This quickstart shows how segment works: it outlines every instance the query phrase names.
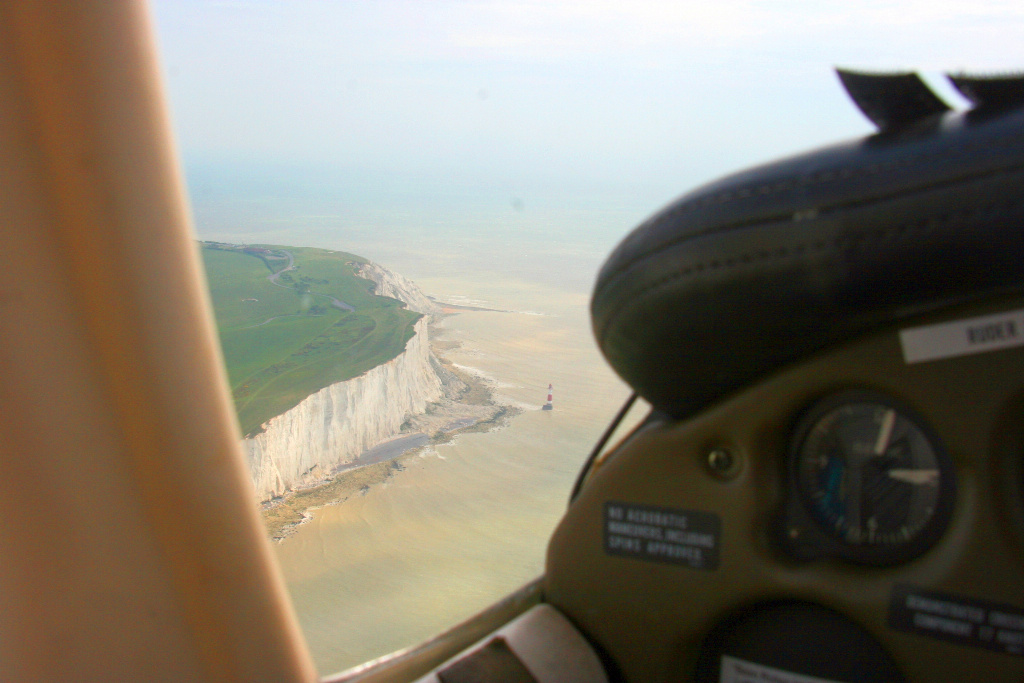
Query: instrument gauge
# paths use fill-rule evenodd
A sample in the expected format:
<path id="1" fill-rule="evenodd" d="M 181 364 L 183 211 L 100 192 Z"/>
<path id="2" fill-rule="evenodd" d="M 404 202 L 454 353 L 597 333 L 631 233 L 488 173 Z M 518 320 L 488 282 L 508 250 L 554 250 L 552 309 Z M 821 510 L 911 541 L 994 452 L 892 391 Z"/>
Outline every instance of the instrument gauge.
<path id="1" fill-rule="evenodd" d="M 913 411 L 882 395 L 865 392 L 848 392 L 822 401 L 803 417 L 794 433 L 789 479 L 796 490 L 787 525 L 790 545 L 807 557 L 829 555 L 867 564 L 893 564 L 907 560 L 926 550 L 941 534 L 948 521 L 954 491 L 952 466 L 935 433 Z"/>

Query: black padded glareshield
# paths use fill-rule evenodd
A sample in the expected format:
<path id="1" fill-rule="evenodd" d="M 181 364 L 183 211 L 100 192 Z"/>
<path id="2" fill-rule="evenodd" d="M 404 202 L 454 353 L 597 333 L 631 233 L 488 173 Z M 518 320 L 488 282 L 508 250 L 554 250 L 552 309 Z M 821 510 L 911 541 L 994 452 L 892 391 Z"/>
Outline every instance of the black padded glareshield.
<path id="1" fill-rule="evenodd" d="M 862 109 L 868 107 L 882 130 L 876 135 L 829 147 L 735 174 L 686 194 L 634 230 L 611 255 L 598 276 L 591 307 L 593 328 L 600 348 L 618 374 L 656 408 L 679 418 L 694 413 L 744 386 L 820 350 L 916 314 L 1024 288 L 1024 100 L 1020 96 L 1022 79 L 954 79 L 956 86 L 975 94 L 973 110 L 955 113 L 926 101 L 905 80 L 843 73 L 844 84 Z"/>

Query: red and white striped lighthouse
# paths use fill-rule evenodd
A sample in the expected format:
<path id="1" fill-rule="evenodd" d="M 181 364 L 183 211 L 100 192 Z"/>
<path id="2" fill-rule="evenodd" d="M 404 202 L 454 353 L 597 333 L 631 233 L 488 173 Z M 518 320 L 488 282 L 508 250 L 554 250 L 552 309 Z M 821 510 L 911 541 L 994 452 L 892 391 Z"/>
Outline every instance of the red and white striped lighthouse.
<path id="1" fill-rule="evenodd" d="M 552 402 L 553 398 L 552 391 L 553 393 L 553 388 L 550 383 L 548 389 L 547 401 L 542 409 L 548 411 L 553 410 L 553 406 Z"/>

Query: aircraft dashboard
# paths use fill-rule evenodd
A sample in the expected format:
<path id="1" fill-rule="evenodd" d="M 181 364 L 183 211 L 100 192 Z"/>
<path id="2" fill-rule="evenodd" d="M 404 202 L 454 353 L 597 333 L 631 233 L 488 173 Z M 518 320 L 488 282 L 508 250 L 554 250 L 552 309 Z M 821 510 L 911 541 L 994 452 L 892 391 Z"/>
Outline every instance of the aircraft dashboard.
<path id="1" fill-rule="evenodd" d="M 597 278 L 591 309 L 597 343 L 614 369 L 654 408 L 648 419 L 616 447 L 596 460 L 550 544 L 543 594 L 603 653 L 613 681 L 892 681 L 1019 680 L 1024 667 L 1024 269 L 1024 120 L 1022 79 L 951 78 L 977 105 L 968 112 L 951 112 L 913 73 L 885 76 L 839 73 L 853 100 L 879 128 L 879 133 L 738 173 L 689 192 L 641 225 L 615 249 Z"/>

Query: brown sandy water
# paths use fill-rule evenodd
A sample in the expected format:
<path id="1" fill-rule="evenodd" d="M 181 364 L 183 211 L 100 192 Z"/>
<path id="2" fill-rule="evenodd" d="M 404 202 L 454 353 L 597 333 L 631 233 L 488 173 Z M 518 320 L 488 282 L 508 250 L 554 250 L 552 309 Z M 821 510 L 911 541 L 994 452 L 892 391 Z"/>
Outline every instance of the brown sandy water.
<path id="1" fill-rule="evenodd" d="M 314 513 L 312 520 L 275 547 L 302 624 L 320 671 L 325 675 L 419 642 L 477 612 L 542 573 L 547 539 L 565 508 L 570 488 L 589 450 L 628 393 L 603 362 L 590 338 L 585 295 L 494 277 L 484 283 L 445 278 L 417 280 L 426 293 L 514 312 L 465 311 L 444 319 L 437 327 L 443 338 L 460 343 L 445 354 L 464 371 L 478 375 L 490 383 L 497 400 L 523 409 L 505 427 L 488 433 L 460 433 L 451 443 L 423 448 L 415 457 L 402 458 L 403 469 L 392 471 L 387 481 Z M 549 383 L 554 385 L 554 411 L 541 411 Z"/>

